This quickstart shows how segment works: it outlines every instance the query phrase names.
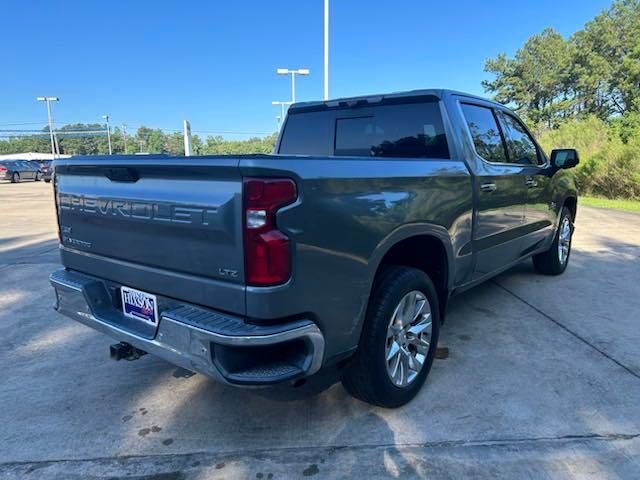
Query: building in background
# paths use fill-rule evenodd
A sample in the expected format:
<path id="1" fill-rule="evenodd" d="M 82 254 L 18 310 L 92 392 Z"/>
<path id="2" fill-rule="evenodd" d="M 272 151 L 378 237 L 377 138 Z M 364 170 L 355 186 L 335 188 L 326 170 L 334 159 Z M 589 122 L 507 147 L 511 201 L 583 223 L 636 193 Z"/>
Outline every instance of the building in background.
<path id="1" fill-rule="evenodd" d="M 0 154 L 0 160 L 20 160 L 39 161 L 52 160 L 54 159 L 54 155 L 50 153 L 26 152 L 27 153 Z M 55 156 L 58 158 L 68 158 L 72 156 L 70 155 L 60 154 Z"/>

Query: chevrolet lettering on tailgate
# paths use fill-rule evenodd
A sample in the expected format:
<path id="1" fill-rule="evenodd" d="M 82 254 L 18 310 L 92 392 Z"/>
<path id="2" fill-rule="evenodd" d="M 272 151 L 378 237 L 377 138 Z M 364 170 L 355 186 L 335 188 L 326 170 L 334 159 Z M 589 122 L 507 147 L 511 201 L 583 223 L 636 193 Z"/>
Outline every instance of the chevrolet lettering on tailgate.
<path id="1" fill-rule="evenodd" d="M 57 196 L 58 207 L 62 210 L 73 210 L 86 214 L 102 216 L 113 216 L 138 220 L 146 220 L 164 223 L 188 224 L 199 226 L 208 226 L 212 224 L 213 218 L 217 212 L 216 208 L 185 205 L 178 205 L 162 202 L 150 202 L 138 200 L 132 200 L 70 194 L 60 192 Z"/>

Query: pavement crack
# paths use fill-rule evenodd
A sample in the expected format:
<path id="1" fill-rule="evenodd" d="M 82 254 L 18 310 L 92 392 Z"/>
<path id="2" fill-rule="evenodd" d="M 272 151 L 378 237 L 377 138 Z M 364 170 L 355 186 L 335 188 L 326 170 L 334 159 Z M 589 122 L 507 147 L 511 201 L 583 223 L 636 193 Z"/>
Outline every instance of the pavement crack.
<path id="1" fill-rule="evenodd" d="M 309 453 L 323 451 L 327 452 L 350 451 L 354 452 L 372 449 L 418 449 L 500 447 L 554 442 L 561 443 L 576 443 L 594 441 L 628 441 L 640 438 L 640 433 L 608 433 L 602 434 L 595 433 L 591 434 L 576 434 L 553 436 L 513 438 L 509 437 L 478 440 L 445 440 L 436 442 L 390 443 L 355 445 L 344 444 L 338 445 L 319 445 L 223 451 L 218 452 L 202 451 L 170 454 L 126 455 L 120 455 L 101 457 L 58 459 L 26 461 L 0 462 L 0 469 L 13 468 L 23 466 L 37 466 L 41 468 L 48 465 L 116 461 L 118 462 L 189 458 L 197 456 L 222 457 L 239 457 L 243 458 L 301 452 Z"/>
<path id="2" fill-rule="evenodd" d="M 640 373 L 635 372 L 634 370 L 622 363 L 600 348 L 582 336 L 551 316 L 522 297 L 495 280 L 491 280 L 494 284 L 538 313 L 571 335 L 620 367 L 636 378 L 640 379 Z"/>

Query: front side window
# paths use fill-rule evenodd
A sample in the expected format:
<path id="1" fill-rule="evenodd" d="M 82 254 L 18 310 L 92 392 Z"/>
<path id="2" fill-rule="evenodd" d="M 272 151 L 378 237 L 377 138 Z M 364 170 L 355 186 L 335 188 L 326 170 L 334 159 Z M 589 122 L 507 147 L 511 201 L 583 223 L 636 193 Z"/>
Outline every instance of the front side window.
<path id="1" fill-rule="evenodd" d="M 462 108 L 464 116 L 472 137 L 477 154 L 487 161 L 502 163 L 507 162 L 507 158 L 501 133 L 495 116 L 492 109 L 476 105 L 466 104 L 462 104 Z"/>
<path id="2" fill-rule="evenodd" d="M 542 163 L 542 159 L 533 140 L 520 121 L 511 115 L 502 112 L 502 117 L 505 128 L 507 148 L 511 162 L 516 164 L 529 165 L 527 164 L 536 165 Z"/>

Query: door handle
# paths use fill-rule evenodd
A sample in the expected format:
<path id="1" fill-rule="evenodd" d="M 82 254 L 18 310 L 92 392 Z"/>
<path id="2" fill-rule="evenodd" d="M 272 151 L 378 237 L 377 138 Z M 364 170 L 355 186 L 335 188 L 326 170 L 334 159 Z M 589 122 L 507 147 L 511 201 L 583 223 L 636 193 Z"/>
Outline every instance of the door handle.
<path id="1" fill-rule="evenodd" d="M 481 191 L 486 193 L 490 193 L 494 192 L 497 188 L 495 183 L 483 183 L 482 185 L 481 183 L 480 189 Z"/>
<path id="2" fill-rule="evenodd" d="M 532 177 L 527 175 L 525 183 L 528 188 L 536 187 L 538 184 L 536 180 Z"/>

